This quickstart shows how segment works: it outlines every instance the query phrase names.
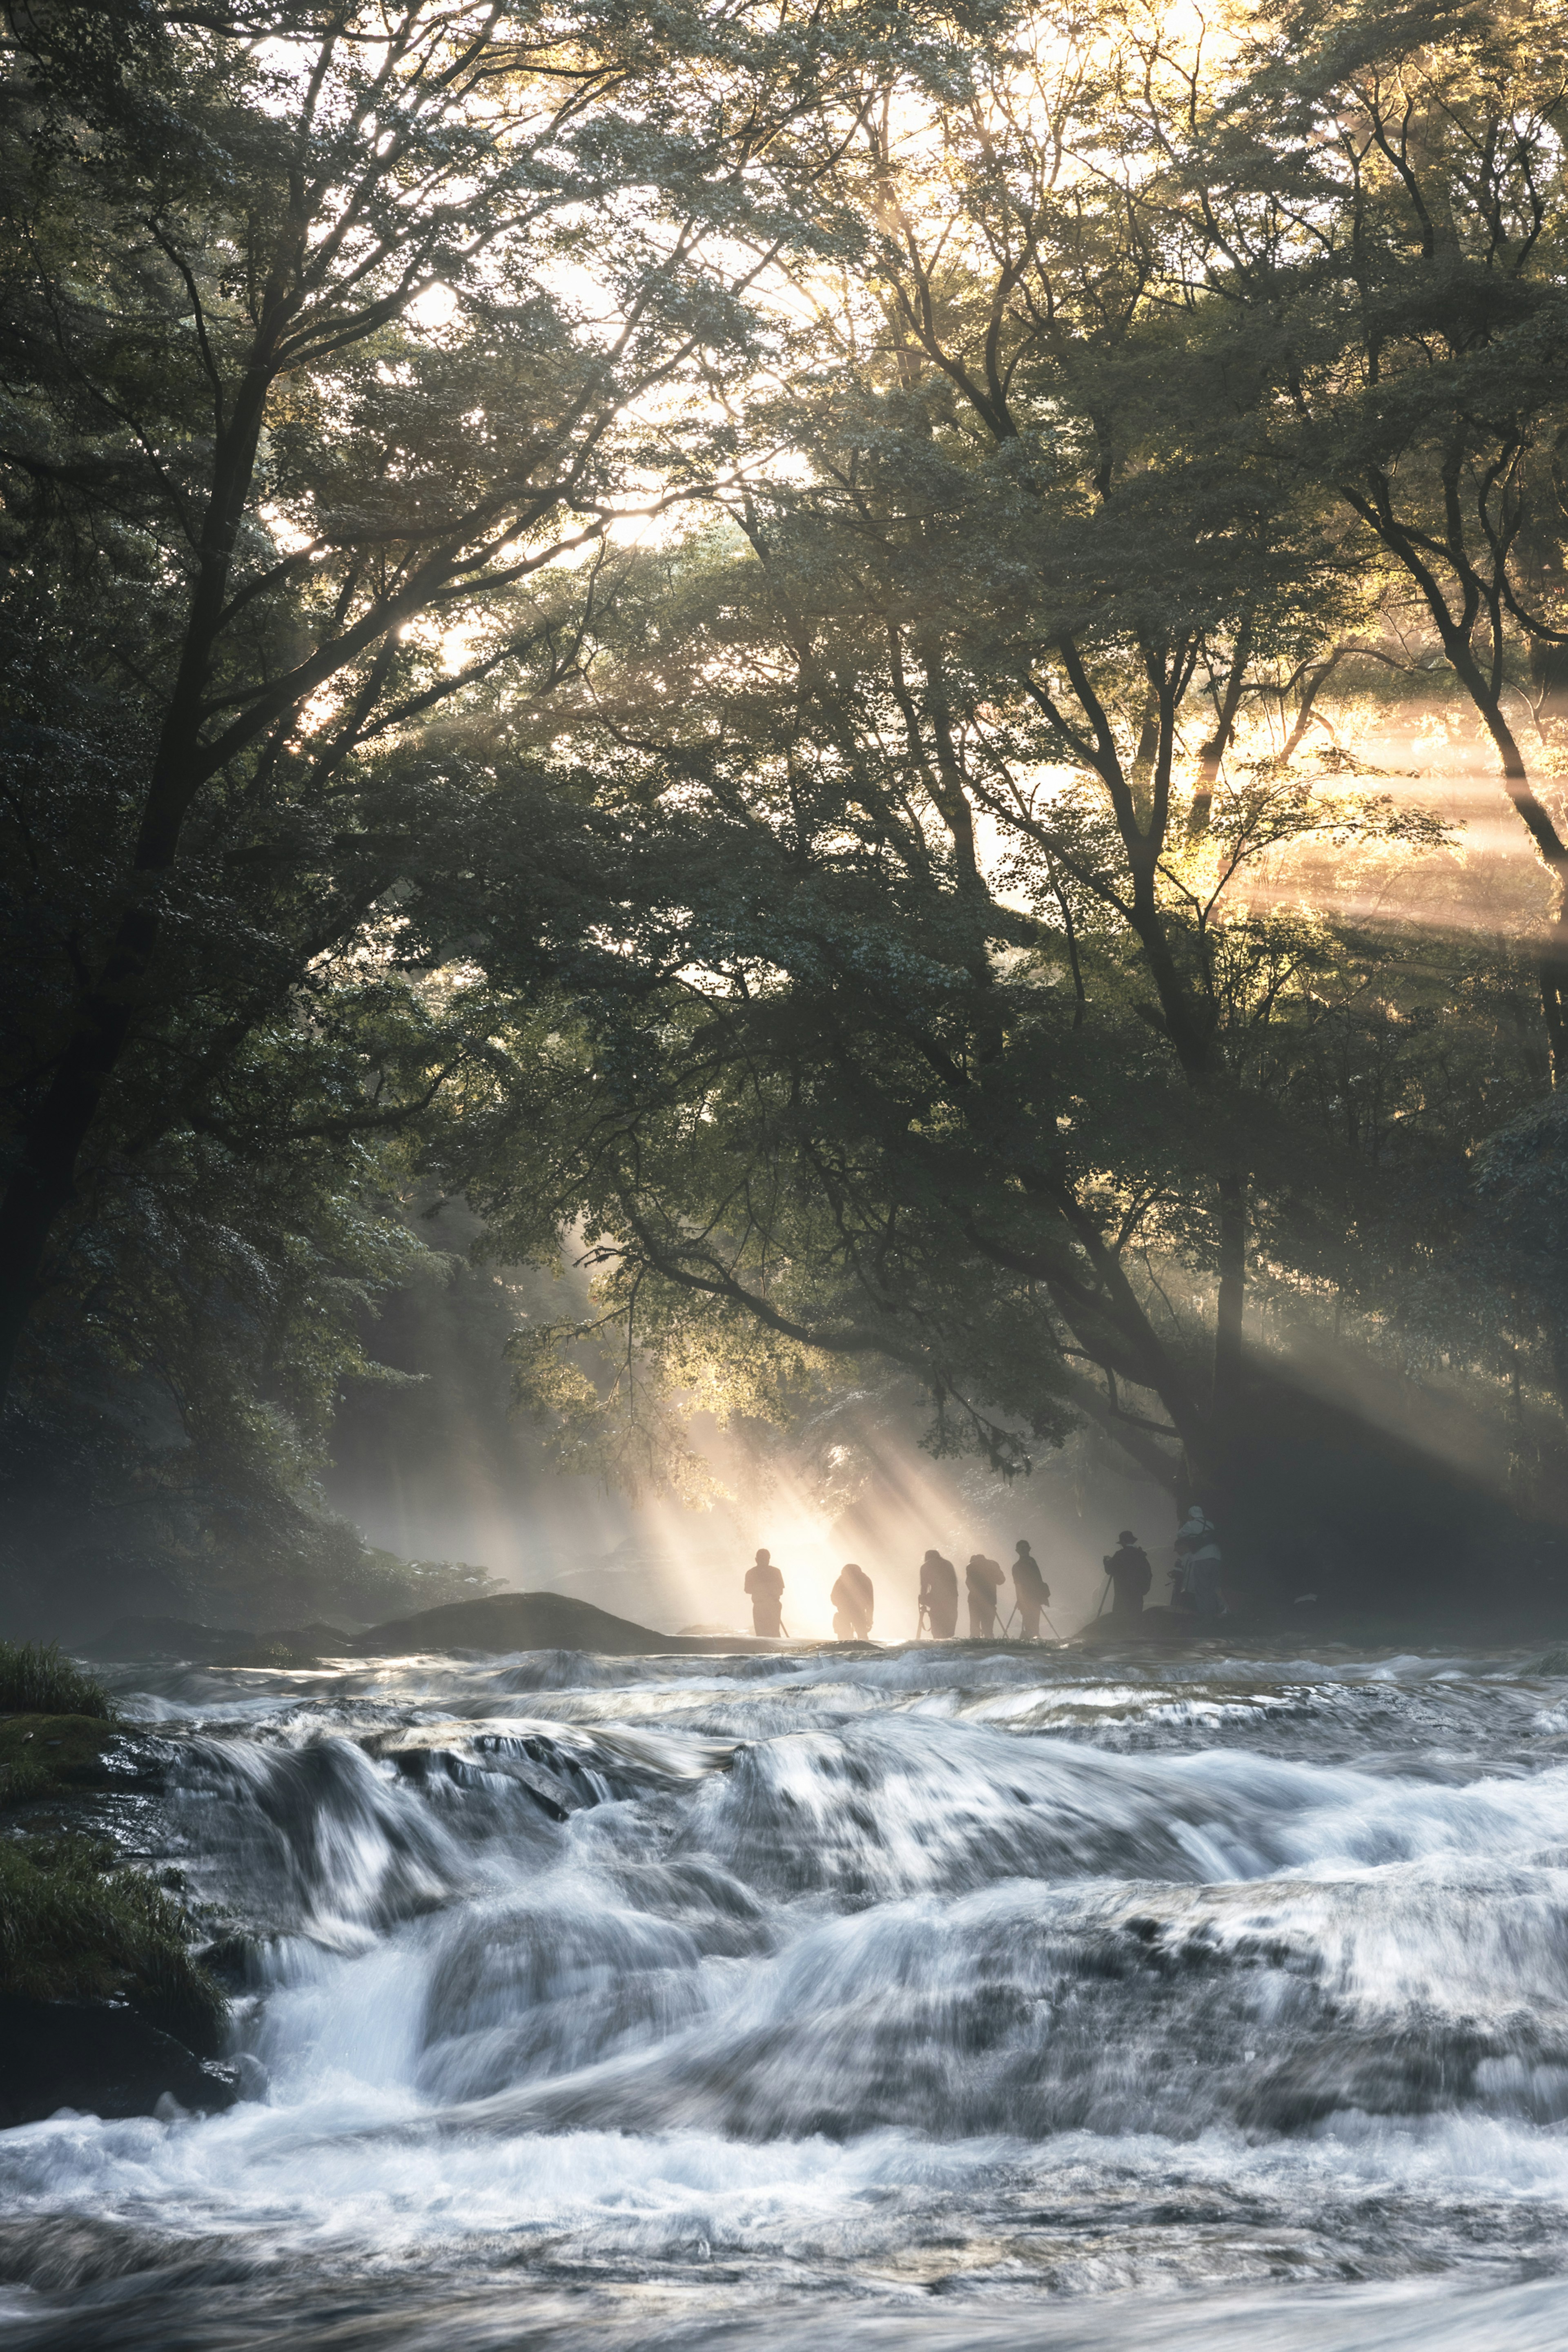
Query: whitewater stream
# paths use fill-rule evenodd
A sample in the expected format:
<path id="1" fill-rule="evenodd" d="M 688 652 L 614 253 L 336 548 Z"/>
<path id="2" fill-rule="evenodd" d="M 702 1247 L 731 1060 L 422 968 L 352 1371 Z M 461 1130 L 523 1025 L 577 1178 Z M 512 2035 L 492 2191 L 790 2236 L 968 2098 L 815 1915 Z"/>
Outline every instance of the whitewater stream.
<path id="1" fill-rule="evenodd" d="M 681 1659 L 407 1659 L 302 1674 L 128 1668 L 121 1701 L 166 1745 L 163 1789 L 113 1800 L 119 1835 L 184 1878 L 229 1972 L 247 2097 L 225 2115 L 104 2122 L 67 2113 L 0 2136 L 0 2343 L 68 2352 L 208 2352 L 260 2346 L 350 2352 L 615 2352 L 970 2347 L 1559 2352 L 1568 2338 L 1568 1685 L 1519 1656 L 1226 1655 L 921 1649 Z"/>

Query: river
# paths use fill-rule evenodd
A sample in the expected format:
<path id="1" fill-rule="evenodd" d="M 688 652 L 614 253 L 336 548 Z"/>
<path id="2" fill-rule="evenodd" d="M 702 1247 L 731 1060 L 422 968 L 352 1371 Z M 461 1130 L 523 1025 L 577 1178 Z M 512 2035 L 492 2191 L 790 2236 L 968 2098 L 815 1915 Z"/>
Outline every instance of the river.
<path id="1" fill-rule="evenodd" d="M 126 1827 L 226 1932 L 247 2098 L 222 2116 L 105 2122 L 68 2114 L 0 2136 L 0 2342 L 41 2352 L 208 2352 L 259 2346 L 351 2352 L 577 2352 L 1068 2347 L 1559 2352 L 1568 2328 L 1568 1685 L 1519 1655 L 1226 1654 L 915 1649 L 693 1659 L 373 1660 L 315 1674 L 136 1668 L 119 1676 L 122 1705 L 170 1743 L 163 1795 L 127 1801 Z"/>

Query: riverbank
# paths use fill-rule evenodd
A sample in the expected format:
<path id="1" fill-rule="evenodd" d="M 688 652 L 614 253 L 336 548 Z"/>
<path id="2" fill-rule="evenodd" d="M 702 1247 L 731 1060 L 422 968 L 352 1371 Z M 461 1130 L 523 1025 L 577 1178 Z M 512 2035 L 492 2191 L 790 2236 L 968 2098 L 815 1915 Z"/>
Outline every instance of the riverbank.
<path id="1" fill-rule="evenodd" d="M 160 1779 L 144 1738 L 126 1728 L 100 1681 L 51 1646 L 0 1644 L 0 2127 L 41 2119 L 68 2105 L 110 2116 L 153 2114 L 165 2099 L 208 2112 L 233 2103 L 237 2076 L 213 2062 L 226 2037 L 228 2014 L 221 1990 L 194 1955 L 185 1916 L 169 1893 L 100 1831 L 88 1809 L 103 1790 L 154 1788 Z"/>
<path id="2" fill-rule="evenodd" d="M 248 2092 L 223 2114 L 55 2118 L 0 2135 L 1 2252 L 17 2288 L 0 2322 L 25 2352 L 301 2352 L 374 2340 L 381 2352 L 459 2352 L 526 2339 L 563 2352 L 765 2351 L 812 2333 L 847 2346 L 1152 2345 L 1314 2341 L 1356 2352 L 1405 2340 L 1470 2352 L 1531 2336 L 1542 2280 L 1568 2292 L 1568 1990 L 1560 1928 L 1568 1889 L 1568 1701 L 1534 1651 L 1308 1653 L 1285 1642 L 1167 1652 L 948 1643 L 710 1656 L 413 1652 L 303 1670 L 142 1664 L 114 1675 L 122 1721 L 168 1752 L 163 1784 L 122 1816 L 153 1871 L 178 1869 L 191 1916 L 222 1943 L 231 2055 Z"/>

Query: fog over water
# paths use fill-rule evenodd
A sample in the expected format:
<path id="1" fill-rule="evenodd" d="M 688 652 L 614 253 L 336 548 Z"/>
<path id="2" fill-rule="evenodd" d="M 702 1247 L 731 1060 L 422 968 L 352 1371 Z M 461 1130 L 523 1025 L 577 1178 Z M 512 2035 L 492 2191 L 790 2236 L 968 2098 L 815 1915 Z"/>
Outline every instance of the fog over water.
<path id="1" fill-rule="evenodd" d="M 236 1934 L 237 2036 L 251 2095 L 224 2116 L 106 2123 L 68 2115 L 0 2136 L 0 2337 L 31 2347 L 623 2346 L 1229 2347 L 1559 2347 L 1568 2240 L 1568 1686 L 1520 1656 L 1226 1655 L 1179 1659 L 931 1648 L 700 1659 L 397 1659 L 305 1675 L 128 1668 L 121 1700 L 172 1742 L 170 1790 L 132 1825 Z"/>

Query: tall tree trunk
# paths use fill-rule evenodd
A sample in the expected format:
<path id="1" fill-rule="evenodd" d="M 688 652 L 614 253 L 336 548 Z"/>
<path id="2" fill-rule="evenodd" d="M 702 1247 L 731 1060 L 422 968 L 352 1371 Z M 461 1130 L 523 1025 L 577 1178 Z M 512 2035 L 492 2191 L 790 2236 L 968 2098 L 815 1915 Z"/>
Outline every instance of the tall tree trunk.
<path id="1" fill-rule="evenodd" d="M 1247 1181 L 1244 1175 L 1231 1174 L 1219 1178 L 1219 1281 L 1215 1346 L 1212 1413 L 1220 1450 L 1227 1448 L 1240 1397 L 1247 1223 Z"/>
<path id="2" fill-rule="evenodd" d="M 1531 784 L 1523 755 L 1496 698 L 1488 690 L 1468 646 L 1458 654 L 1450 646 L 1450 658 L 1477 703 L 1502 761 L 1504 785 L 1553 881 L 1556 900 L 1552 924 L 1537 952 L 1537 973 L 1554 1087 L 1568 1085 L 1568 846 Z"/>
<path id="3" fill-rule="evenodd" d="M 76 1029 L 41 1099 L 23 1128 L 14 1169 L 0 1202 L 0 1398 L 8 1391 L 23 1334 L 38 1291 L 51 1231 L 74 1195 L 82 1150 L 97 1117 L 102 1095 L 129 1043 L 139 997 L 157 944 L 161 920 L 153 891 L 167 863 L 146 866 L 139 856 L 132 881 L 149 894 L 135 899 L 121 920 L 110 954 L 79 1003 Z"/>
<path id="4" fill-rule="evenodd" d="M 1416 581 L 1437 627 L 1447 657 L 1490 735 L 1501 761 L 1504 786 L 1554 882 L 1556 894 L 1552 928 L 1537 956 L 1537 971 L 1554 1086 L 1568 1084 L 1568 848 L 1552 817 L 1532 789 L 1523 755 L 1501 709 L 1501 663 L 1495 658 L 1501 641 L 1502 616 L 1497 581 L 1489 582 L 1463 557 L 1457 491 L 1464 445 L 1460 438 L 1445 470 L 1450 513 L 1449 558 L 1460 578 L 1467 598 L 1463 614 L 1457 618 L 1444 592 L 1405 528 L 1393 515 L 1387 477 L 1379 477 L 1371 499 L 1353 488 L 1344 490 L 1350 503 Z M 1477 614 L 1489 613 L 1494 656 L 1489 670 L 1483 668 L 1472 638 Z"/>
<path id="5" fill-rule="evenodd" d="M 49 1236 L 58 1215 L 71 1197 L 80 1150 L 94 1118 L 103 1080 L 117 1060 L 123 1040 L 110 1024 L 77 1036 L 61 1060 L 44 1102 L 27 1127 L 0 1210 L 0 1396 L 8 1387 L 25 1328 L 35 1300 Z"/>
<path id="6" fill-rule="evenodd" d="M 1161 1443 L 1157 1437 L 1114 1412 L 1104 1394 L 1088 1379 L 1069 1375 L 1066 1389 L 1074 1404 L 1151 1477 L 1180 1502 L 1191 1479 L 1184 1454 Z"/>
<path id="7" fill-rule="evenodd" d="M 1531 677 L 1536 694 L 1536 716 L 1538 722 L 1568 719 L 1568 646 L 1531 636 Z"/>
<path id="8" fill-rule="evenodd" d="M 1539 978 L 1553 1086 L 1568 1086 L 1568 886 L 1559 883 L 1563 901 L 1539 955 Z"/>
<path id="9" fill-rule="evenodd" d="M 7 1393 L 24 1330 L 38 1291 L 51 1231 L 73 1197 L 80 1156 L 106 1088 L 126 1049 L 161 930 L 161 886 L 175 864 L 184 823 L 204 779 L 201 747 L 205 698 L 224 612 L 237 533 L 251 483 L 268 376 L 258 362 L 247 373 L 232 422 L 219 438 L 179 667 L 170 694 L 126 885 L 128 900 L 101 967 L 83 986 L 70 1038 L 42 1097 L 22 1126 L 15 1166 L 0 1203 L 0 1400 Z"/>
<path id="10" fill-rule="evenodd" d="M 1225 754 L 1234 735 L 1253 643 L 1253 615 L 1249 609 L 1243 614 L 1235 640 L 1232 660 L 1218 713 L 1215 730 L 1200 753 L 1200 782 L 1189 814 L 1187 830 L 1189 838 L 1197 839 L 1207 831 L 1210 822 L 1213 794 Z"/>

